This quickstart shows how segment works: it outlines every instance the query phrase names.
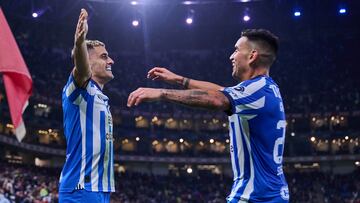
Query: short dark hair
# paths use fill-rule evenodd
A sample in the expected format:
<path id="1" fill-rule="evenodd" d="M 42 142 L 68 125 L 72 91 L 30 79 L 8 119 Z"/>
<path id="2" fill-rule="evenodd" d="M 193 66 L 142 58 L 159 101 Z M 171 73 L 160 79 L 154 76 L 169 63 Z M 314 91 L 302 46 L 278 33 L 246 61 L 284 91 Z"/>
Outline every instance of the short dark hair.
<path id="1" fill-rule="evenodd" d="M 241 37 L 246 37 L 250 41 L 256 44 L 264 53 L 261 53 L 258 61 L 256 62 L 260 65 L 262 65 L 271 66 L 274 61 L 275 61 L 278 49 L 278 41 L 279 41 L 278 37 L 269 31 L 265 29 L 246 29 L 241 33 Z"/>
<path id="2" fill-rule="evenodd" d="M 86 41 L 86 45 L 88 50 L 93 49 L 96 47 L 101 46 L 105 47 L 105 44 L 102 42 L 98 40 L 86 40 L 85 43 Z"/>
<path id="3" fill-rule="evenodd" d="M 86 46 L 88 51 L 95 48 L 96 47 L 101 46 L 105 47 L 105 44 L 102 42 L 98 40 L 85 40 Z M 74 56 L 74 49 L 72 49 L 71 52 L 71 57 L 73 60 Z"/>

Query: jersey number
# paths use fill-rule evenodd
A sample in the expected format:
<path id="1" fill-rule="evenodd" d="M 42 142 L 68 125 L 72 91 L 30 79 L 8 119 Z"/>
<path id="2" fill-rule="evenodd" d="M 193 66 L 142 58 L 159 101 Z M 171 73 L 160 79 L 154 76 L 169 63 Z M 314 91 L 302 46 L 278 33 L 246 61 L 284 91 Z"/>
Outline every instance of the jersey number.
<path id="1" fill-rule="evenodd" d="M 277 124 L 277 129 L 281 129 L 282 131 L 282 136 L 276 139 L 273 151 L 273 159 L 276 164 L 280 164 L 282 163 L 284 147 L 285 135 L 286 121 L 284 120 L 279 120 Z"/>

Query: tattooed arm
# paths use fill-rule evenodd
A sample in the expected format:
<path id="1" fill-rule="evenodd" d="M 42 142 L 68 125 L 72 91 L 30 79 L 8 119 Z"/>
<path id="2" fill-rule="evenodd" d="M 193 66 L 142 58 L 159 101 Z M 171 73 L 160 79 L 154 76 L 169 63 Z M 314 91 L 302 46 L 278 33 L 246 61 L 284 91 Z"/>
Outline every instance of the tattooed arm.
<path id="1" fill-rule="evenodd" d="M 222 93 L 220 91 L 195 89 L 191 90 L 179 90 L 165 89 L 143 88 L 139 88 L 130 94 L 128 100 L 127 106 L 129 107 L 136 106 L 143 102 L 147 102 L 158 101 L 162 100 L 169 101 L 188 106 L 194 107 L 198 107 L 215 110 L 220 110 L 225 111 L 230 109 L 230 103 L 227 97 Z"/>

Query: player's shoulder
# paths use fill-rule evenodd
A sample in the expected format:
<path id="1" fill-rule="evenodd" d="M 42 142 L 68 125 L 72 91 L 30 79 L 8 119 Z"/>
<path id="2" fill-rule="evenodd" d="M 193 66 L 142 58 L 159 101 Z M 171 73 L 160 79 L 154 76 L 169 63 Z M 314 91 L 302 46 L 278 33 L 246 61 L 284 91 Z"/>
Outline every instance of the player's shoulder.
<path id="1" fill-rule="evenodd" d="M 275 86 L 278 88 L 277 84 L 274 82 L 272 78 L 268 76 L 260 75 L 261 76 L 257 76 L 248 80 L 243 81 L 234 86 L 225 88 L 224 90 L 227 91 L 234 91 L 239 92 L 245 94 L 252 94 L 261 90 L 266 90 L 272 88 L 271 86 Z"/>
<path id="2" fill-rule="evenodd" d="M 264 88 L 269 85 L 266 84 L 268 84 L 267 77 L 263 76 L 259 76 L 246 80 L 233 87 L 233 88 L 243 92 L 255 92 Z"/>
<path id="3" fill-rule="evenodd" d="M 64 87 L 62 93 L 67 97 L 71 97 L 69 96 L 73 94 L 78 95 L 80 94 L 84 96 L 89 95 L 94 95 L 99 91 L 101 91 L 99 86 L 91 78 L 85 83 L 87 84 L 83 86 L 85 87 L 80 87 L 78 86 L 72 73 L 71 73 L 68 78 L 68 80 Z"/>
<path id="4" fill-rule="evenodd" d="M 258 76 L 257 77 L 251 78 L 247 80 L 245 80 L 241 82 L 237 85 L 242 86 L 243 86 L 245 87 L 249 85 L 262 79 L 262 77 Z"/>
<path id="5" fill-rule="evenodd" d="M 268 85 L 272 85 L 278 87 L 279 87 L 277 83 L 269 76 L 267 78 L 266 76 L 267 83 Z"/>

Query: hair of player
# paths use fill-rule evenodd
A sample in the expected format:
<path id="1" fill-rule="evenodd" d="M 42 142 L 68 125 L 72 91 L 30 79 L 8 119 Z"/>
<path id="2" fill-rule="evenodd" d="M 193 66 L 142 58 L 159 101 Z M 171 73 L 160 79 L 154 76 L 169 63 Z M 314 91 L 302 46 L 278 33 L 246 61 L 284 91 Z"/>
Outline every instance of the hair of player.
<path id="1" fill-rule="evenodd" d="M 258 48 L 259 56 L 255 63 L 258 65 L 270 67 L 276 59 L 276 57 L 278 49 L 278 41 L 279 41 L 278 37 L 269 31 L 264 29 L 246 29 L 241 33 L 241 37 L 246 37 L 250 42 L 254 43 L 255 47 Z"/>
<path id="2" fill-rule="evenodd" d="M 98 40 L 85 40 L 86 46 L 88 51 L 95 48 L 95 47 L 99 47 L 100 46 L 105 47 L 105 44 L 102 42 Z M 71 54 L 71 58 L 74 59 L 74 49 L 72 49 Z"/>
<path id="3" fill-rule="evenodd" d="M 87 50 L 94 49 L 96 47 L 101 46 L 105 47 L 105 44 L 102 42 L 98 40 L 87 40 L 85 41 L 87 48 Z"/>

